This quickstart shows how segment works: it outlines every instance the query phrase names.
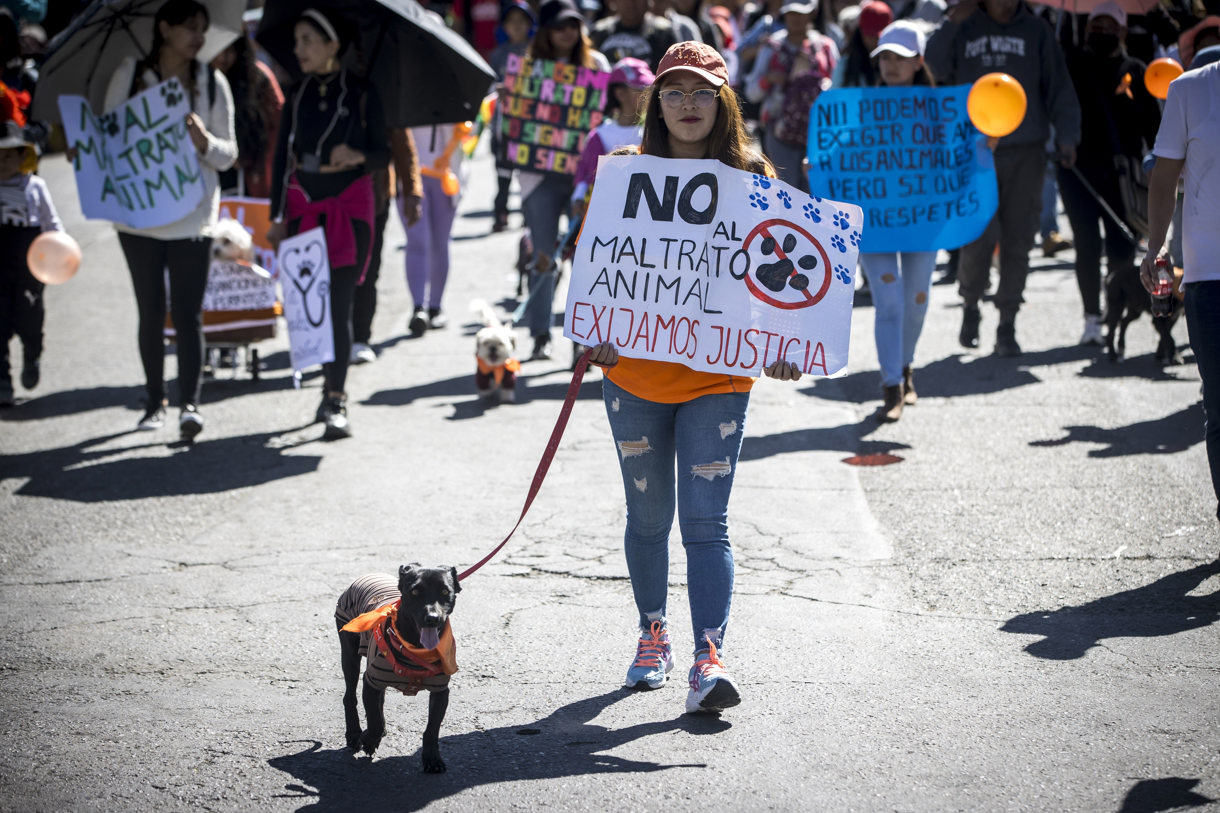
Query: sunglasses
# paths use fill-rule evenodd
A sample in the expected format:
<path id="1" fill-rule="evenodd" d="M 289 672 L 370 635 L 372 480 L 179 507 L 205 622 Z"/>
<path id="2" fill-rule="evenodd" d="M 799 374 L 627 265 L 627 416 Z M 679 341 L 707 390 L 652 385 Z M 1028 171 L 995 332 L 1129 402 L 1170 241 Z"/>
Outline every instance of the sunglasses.
<path id="1" fill-rule="evenodd" d="M 687 93 L 678 90 L 666 90 L 659 93 L 660 100 L 662 105 L 669 108 L 676 108 L 683 104 L 685 98 L 689 96 L 696 107 L 704 108 L 712 106 L 718 98 L 718 91 L 706 88 Z"/>

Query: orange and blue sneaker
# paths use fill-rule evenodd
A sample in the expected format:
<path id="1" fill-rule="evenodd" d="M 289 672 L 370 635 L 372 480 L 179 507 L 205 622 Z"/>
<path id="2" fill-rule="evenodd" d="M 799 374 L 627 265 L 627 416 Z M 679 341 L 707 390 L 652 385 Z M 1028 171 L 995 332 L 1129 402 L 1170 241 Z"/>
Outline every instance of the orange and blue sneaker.
<path id="1" fill-rule="evenodd" d="M 696 660 L 689 673 L 689 690 L 686 702 L 686 713 L 716 713 L 739 704 L 741 699 L 735 683 L 718 655 L 715 644 L 708 638 L 709 649 L 696 653 Z"/>
<path id="2" fill-rule="evenodd" d="M 673 669 L 672 649 L 665 619 L 651 620 L 650 629 L 643 632 L 638 641 L 636 657 L 627 673 L 625 684 L 628 688 L 649 689 L 659 688 L 666 682 L 668 673 Z"/>

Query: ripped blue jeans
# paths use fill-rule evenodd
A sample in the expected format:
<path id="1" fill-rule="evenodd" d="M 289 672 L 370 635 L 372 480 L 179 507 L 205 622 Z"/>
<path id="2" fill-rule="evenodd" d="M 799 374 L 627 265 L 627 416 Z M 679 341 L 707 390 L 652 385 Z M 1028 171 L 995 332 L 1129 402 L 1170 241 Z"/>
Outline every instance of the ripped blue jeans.
<path id="1" fill-rule="evenodd" d="M 666 614 L 669 561 L 669 536 L 676 510 L 687 561 L 687 582 L 695 652 L 706 649 L 708 635 L 720 647 L 728 624 L 734 576 L 733 554 L 728 535 L 727 509 L 741 447 L 749 398 L 749 393 L 709 394 L 681 404 L 659 403 L 639 398 L 604 378 L 603 396 L 622 471 L 627 511 L 624 549 L 641 628 L 647 629 L 649 614 Z"/>

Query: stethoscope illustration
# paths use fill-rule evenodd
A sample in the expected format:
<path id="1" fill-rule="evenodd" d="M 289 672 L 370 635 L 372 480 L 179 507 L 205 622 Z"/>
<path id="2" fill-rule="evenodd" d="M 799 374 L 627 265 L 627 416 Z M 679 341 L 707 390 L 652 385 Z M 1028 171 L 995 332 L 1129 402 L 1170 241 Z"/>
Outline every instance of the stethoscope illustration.
<path id="1" fill-rule="evenodd" d="M 291 249 L 283 259 L 283 264 L 293 285 L 301 295 L 303 311 L 309 324 L 315 328 L 321 327 L 325 320 L 326 312 L 327 291 L 324 287 L 318 291 L 322 310 L 315 321 L 309 303 L 309 294 L 319 278 L 313 275 L 312 271 L 320 265 L 321 244 L 314 242 L 300 249 Z M 295 256 L 316 252 L 319 258 L 317 262 L 307 256 L 297 260 Z M 300 277 L 309 277 L 308 284 L 301 286 Z"/>

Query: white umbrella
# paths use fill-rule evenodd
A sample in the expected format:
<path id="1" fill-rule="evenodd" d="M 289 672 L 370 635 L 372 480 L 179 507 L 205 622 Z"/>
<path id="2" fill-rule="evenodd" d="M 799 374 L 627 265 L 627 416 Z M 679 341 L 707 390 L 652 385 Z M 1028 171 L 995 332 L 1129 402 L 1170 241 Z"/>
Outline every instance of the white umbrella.
<path id="1" fill-rule="evenodd" d="M 47 55 L 40 69 L 40 78 L 33 102 L 32 119 L 59 123 L 58 95 L 68 94 L 85 96 L 95 112 L 101 112 L 107 87 L 120 62 L 127 56 L 144 57 L 152 44 L 152 18 L 165 0 L 96 0 L 48 45 Z M 207 63 L 244 32 L 242 16 L 246 10 L 246 0 L 200 0 L 209 13 L 209 26 L 204 47 L 197 58 Z"/>

